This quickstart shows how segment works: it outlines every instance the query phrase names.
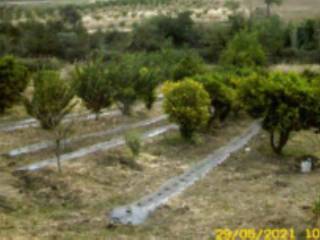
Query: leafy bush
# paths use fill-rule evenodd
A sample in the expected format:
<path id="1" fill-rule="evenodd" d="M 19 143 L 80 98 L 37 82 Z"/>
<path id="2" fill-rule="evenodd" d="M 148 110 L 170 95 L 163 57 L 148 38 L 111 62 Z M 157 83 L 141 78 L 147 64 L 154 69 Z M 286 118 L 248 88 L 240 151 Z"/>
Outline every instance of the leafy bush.
<path id="1" fill-rule="evenodd" d="M 173 79 L 177 81 L 178 80 L 182 80 L 187 77 L 192 77 L 197 74 L 200 74 L 204 72 L 204 64 L 203 60 L 197 55 L 195 54 L 191 54 L 186 56 L 182 59 L 180 61 L 175 67 L 173 71 Z"/>
<path id="2" fill-rule="evenodd" d="M 195 80 L 201 83 L 209 94 L 210 95 L 212 111 L 211 112 L 211 117 L 210 124 L 215 119 L 219 119 L 220 121 L 224 121 L 232 110 L 235 104 L 236 96 L 236 92 L 228 83 L 225 74 L 217 72 L 209 74 L 201 75 L 195 77 Z"/>
<path id="3" fill-rule="evenodd" d="M 158 16 L 160 17 L 154 17 L 149 20 L 147 20 L 138 25 L 134 26 L 132 33 L 130 47 L 128 47 L 132 50 L 139 51 L 157 51 L 166 46 L 171 45 L 171 41 L 170 39 L 166 39 L 165 35 L 161 33 L 160 28 L 159 26 L 161 21 L 165 21 L 161 19 L 163 18 L 166 19 L 166 17 L 162 17 Z"/>
<path id="4" fill-rule="evenodd" d="M 159 79 L 158 78 L 157 73 L 155 70 L 147 68 L 148 67 L 144 67 L 140 69 L 139 76 L 137 84 L 137 88 L 138 94 L 140 99 L 141 98 L 145 104 L 146 107 L 149 111 L 153 106 L 154 102 L 157 100 L 156 89 L 159 83 Z"/>
<path id="5" fill-rule="evenodd" d="M 96 118 L 98 119 L 100 111 L 104 108 L 111 107 L 113 100 L 113 85 L 109 78 L 108 78 L 106 65 L 104 64 L 102 60 L 96 60 L 92 61 L 81 67 L 77 67 L 74 75 L 75 85 L 75 90 L 77 94 L 85 103 L 86 107 L 92 111 L 96 114 Z"/>
<path id="6" fill-rule="evenodd" d="M 139 100 L 143 100 L 147 108 L 151 108 L 156 99 L 156 88 L 165 75 L 162 68 L 157 55 L 149 54 L 145 54 L 126 54 L 113 59 L 108 66 L 108 77 L 113 84 L 114 98 L 123 114 L 128 115 L 130 114 L 132 106 Z"/>
<path id="7" fill-rule="evenodd" d="M 186 45 L 192 45 L 197 37 L 196 36 L 196 32 L 194 27 L 194 23 L 191 17 L 191 12 L 181 12 L 177 17 L 165 16 L 156 16 L 149 19 L 134 28 L 132 34 L 132 38 L 131 49 L 136 50 L 141 50 L 152 51 L 159 50 L 165 46 L 170 42 L 176 47 L 180 47 Z"/>
<path id="8" fill-rule="evenodd" d="M 259 41 L 263 47 L 267 56 L 274 58 L 277 57 L 281 57 L 281 53 L 284 49 L 286 42 L 286 36 L 288 29 L 286 25 L 281 19 L 280 17 L 276 16 L 272 16 L 268 18 L 258 18 L 254 19 L 252 28 L 254 32 L 256 32 Z"/>
<path id="9" fill-rule="evenodd" d="M 231 29 L 228 25 L 221 23 L 215 23 L 214 25 L 206 26 L 199 25 L 198 32 L 199 39 L 198 44 L 199 52 L 202 57 L 208 61 L 213 62 L 218 62 L 219 58 L 219 57 L 224 49 L 226 48 L 227 44 L 232 37 L 232 34 Z"/>
<path id="10" fill-rule="evenodd" d="M 192 139 L 194 132 L 198 131 L 207 124 L 210 115 L 209 111 L 210 105 L 210 99 L 209 95 L 201 84 L 191 79 L 187 79 L 181 82 L 173 83 L 168 82 L 164 85 L 163 90 L 165 96 L 164 105 L 164 110 L 169 116 L 170 121 L 177 123 L 179 126 L 182 137 L 188 140 Z"/>
<path id="11" fill-rule="evenodd" d="M 127 115 L 131 115 L 131 109 L 138 99 L 139 99 L 136 86 L 137 86 L 137 80 L 139 77 L 139 64 L 136 60 L 136 55 L 127 54 L 115 59 L 109 63 L 108 68 L 108 73 L 107 77 L 113 83 L 114 91 L 114 98 L 119 108 L 123 114 Z"/>
<path id="12" fill-rule="evenodd" d="M 264 66 L 266 63 L 266 56 L 262 46 L 259 42 L 257 38 L 257 33 L 251 33 L 247 31 L 242 31 L 235 36 L 228 44 L 227 48 L 222 54 L 220 58 L 221 63 L 225 65 L 231 65 L 239 67 L 249 67 Z"/>
<path id="13" fill-rule="evenodd" d="M 21 99 L 21 94 L 27 86 L 28 82 L 28 72 L 27 68 L 16 59 L 12 56 L 5 56 L 0 59 L 0 115 L 5 111 L 5 109 L 10 107 Z"/>
<path id="14" fill-rule="evenodd" d="M 306 130 L 312 128 L 319 128 L 319 122 L 318 117 L 320 113 L 320 101 L 319 88 L 312 86 L 308 80 L 295 73 L 274 73 L 267 77 L 262 77 L 256 74 L 248 77 L 242 87 L 241 94 L 246 107 L 249 113 L 254 117 L 263 119 L 263 128 L 269 132 L 271 145 L 275 153 L 281 154 L 283 148 L 287 143 L 292 132 L 295 131 Z"/>
<path id="15" fill-rule="evenodd" d="M 69 26 L 66 22 L 58 20 L 49 20 L 44 23 L 36 21 L 30 20 L 18 24 L 14 24 L 10 22 L 4 22 L 0 23 L 0 54 L 8 53 L 17 55 L 23 57 L 40 57 L 42 58 L 55 57 L 71 61 L 78 59 L 82 59 L 88 55 L 90 39 L 89 35 L 85 28 L 80 23 L 78 24 Z"/>
<path id="16" fill-rule="evenodd" d="M 150 66 L 156 67 L 159 73 L 160 82 L 168 81 L 166 80 L 170 79 L 174 79 L 175 72 L 177 72 L 178 65 L 187 65 L 185 64 L 181 64 L 182 61 L 188 62 L 186 59 L 192 58 L 190 62 L 196 62 L 197 67 L 193 68 L 192 73 L 186 73 L 182 75 L 194 75 L 199 73 L 203 71 L 204 65 L 203 67 L 204 61 L 194 50 L 182 48 L 184 49 L 165 48 L 160 51 L 149 54 L 148 63 L 154 63 Z"/>
<path id="17" fill-rule="evenodd" d="M 319 49 L 319 37 L 318 33 L 320 25 L 320 20 L 318 19 L 307 19 L 307 20 L 301 23 L 297 28 L 297 46 L 299 49 L 308 50 L 312 50 Z"/>
<path id="18" fill-rule="evenodd" d="M 59 13 L 63 21 L 68 23 L 74 26 L 75 25 L 79 24 L 81 20 L 82 19 L 81 14 L 77 9 L 76 6 L 72 5 L 67 5 L 65 6 L 64 6 L 59 9 Z"/>
<path id="19" fill-rule="evenodd" d="M 140 154 L 141 144 L 141 135 L 136 132 L 130 132 L 125 135 L 125 139 L 127 147 L 129 148 L 134 158 L 135 158 Z"/>
<path id="20" fill-rule="evenodd" d="M 30 115 L 38 119 L 42 127 L 47 130 L 52 130 L 56 128 L 61 122 L 64 117 L 70 112 L 70 103 L 74 96 L 74 93 L 71 88 L 66 82 L 65 80 L 61 79 L 58 72 L 52 71 L 39 71 L 34 77 L 34 92 L 31 100 L 26 99 L 25 103 L 27 111 Z"/>
<path id="21" fill-rule="evenodd" d="M 65 80 L 60 78 L 59 73 L 52 71 L 41 71 L 36 74 L 34 81 L 34 90 L 33 95 L 31 99 L 25 99 L 25 103 L 26 109 L 28 113 L 39 121 L 43 129 L 52 132 L 55 138 L 56 146 L 57 165 L 60 173 L 61 171 L 60 157 L 61 151 L 61 143 L 62 141 L 70 131 L 72 124 L 66 127 L 60 127 L 60 125 L 67 114 L 71 111 L 75 104 L 70 104 L 74 96 L 74 93 L 69 85 Z"/>

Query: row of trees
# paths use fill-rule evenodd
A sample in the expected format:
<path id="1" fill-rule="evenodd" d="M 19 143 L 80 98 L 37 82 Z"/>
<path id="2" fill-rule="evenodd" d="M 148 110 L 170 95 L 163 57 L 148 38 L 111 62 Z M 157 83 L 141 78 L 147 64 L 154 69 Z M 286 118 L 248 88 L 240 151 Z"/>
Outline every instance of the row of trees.
<path id="1" fill-rule="evenodd" d="M 111 58 L 114 52 L 152 52 L 167 48 L 181 49 L 186 48 L 194 48 L 206 61 L 217 62 L 222 58 L 226 58 L 221 54 L 227 47 L 231 40 L 238 37 L 239 33 L 246 31 L 246 34 L 254 35 L 265 53 L 265 62 L 267 63 L 289 58 L 307 60 L 318 61 L 319 43 L 319 20 L 313 19 L 297 24 L 288 23 L 282 20 L 279 16 L 262 14 L 257 10 L 251 13 L 250 19 L 235 10 L 228 22 L 207 24 L 196 23 L 192 20 L 191 12 L 184 12 L 174 16 L 156 16 L 146 20 L 134 26 L 132 32 L 124 33 L 108 30 L 89 33 L 82 24 L 80 12 L 72 7 L 65 7 L 60 10 L 60 16 L 53 20 L 48 20 L 44 23 L 34 20 L 14 24 L 9 21 L 1 21 L 0 26 L 0 55 L 7 54 L 13 54 L 23 57 L 54 57 L 70 61 L 82 60 L 99 52 Z M 277 4 L 279 0 L 266 0 L 267 5 Z"/>
<path id="2" fill-rule="evenodd" d="M 185 77 L 205 72 L 205 66 L 203 61 L 195 52 L 189 51 L 177 51 L 168 49 L 152 53 L 144 53 L 126 54 L 115 57 L 111 60 L 105 61 L 102 57 L 98 57 L 83 63 L 77 64 L 69 77 L 71 79 L 64 81 L 70 83 L 69 90 L 80 97 L 88 109 L 95 113 L 98 117 L 102 109 L 107 108 L 114 104 L 118 106 L 123 113 L 129 115 L 134 104 L 139 101 L 143 102 L 147 109 L 151 109 L 157 98 L 156 89 L 161 83 L 168 79 L 172 79 L 179 80 Z M 34 68 L 23 61 L 11 55 L 6 55 L 0 59 L 0 73 L 1 80 L 0 89 L 1 93 L 0 102 L 0 107 L 1 113 L 20 101 L 21 103 L 21 96 L 28 84 L 30 78 L 35 82 L 40 82 L 45 81 L 40 79 L 49 79 L 47 81 L 55 82 L 60 76 L 57 69 L 53 70 L 44 63 L 43 68 L 39 69 Z M 34 84 L 35 88 L 43 86 Z M 38 74 L 45 71 L 46 75 Z"/>
<path id="3" fill-rule="evenodd" d="M 160 82 L 165 78 L 167 73 L 159 68 L 155 68 L 155 63 L 163 58 L 158 55 L 147 56 L 141 55 L 124 55 L 107 64 L 100 58 L 77 66 L 72 75 L 63 79 L 58 71 L 48 70 L 40 70 L 31 74 L 25 66 L 13 56 L 6 56 L 0 59 L 0 113 L 4 113 L 4 111 L 19 102 L 23 102 L 25 106 L 27 113 L 38 120 L 42 128 L 51 133 L 56 143 L 56 154 L 59 171 L 61 171 L 60 157 L 63 145 L 62 142 L 71 132 L 72 122 L 66 124 L 62 124 L 66 115 L 69 114 L 77 103 L 75 96 L 80 97 L 84 103 L 86 107 L 96 114 L 97 118 L 102 109 L 107 108 L 115 103 L 123 113 L 129 115 L 133 106 L 138 100 L 142 100 L 148 109 L 151 109 L 157 98 L 156 92 L 156 88 Z M 33 83 L 32 94 L 25 96 L 23 93 L 31 79 Z M 169 53 L 162 53 L 165 55 Z"/>
<path id="4" fill-rule="evenodd" d="M 132 106 L 139 100 L 143 101 L 148 109 L 151 109 L 157 97 L 156 94 L 156 88 L 160 82 L 159 74 L 158 70 L 146 63 L 144 58 L 140 55 L 124 55 L 117 59 L 106 65 L 102 59 L 95 60 L 83 66 L 78 66 L 74 75 L 75 83 L 74 83 L 77 94 L 83 99 L 88 109 L 91 109 L 98 117 L 101 110 L 111 106 L 114 102 L 119 108 L 124 115 L 130 115 Z"/>
<path id="5" fill-rule="evenodd" d="M 310 130 L 319 131 L 320 127 L 320 94 L 319 75 L 276 72 L 268 74 L 267 72 L 263 71 L 240 70 L 224 71 L 215 70 L 214 72 L 195 76 L 176 83 L 166 83 L 164 87 L 165 100 L 164 107 L 165 111 L 169 114 L 171 120 L 179 124 L 182 137 L 190 140 L 196 131 L 203 130 L 205 126 L 210 127 L 213 120 L 223 121 L 228 117 L 229 113 L 233 112 L 237 114 L 240 110 L 244 110 L 252 117 L 258 119 L 262 119 L 262 124 L 264 129 L 269 132 L 271 146 L 275 153 L 281 154 L 284 147 L 287 143 L 292 133 L 304 130 Z"/>
<path id="6" fill-rule="evenodd" d="M 63 141 L 71 132 L 72 122 L 65 124 L 64 117 L 73 110 L 74 106 L 78 104 L 75 97 L 79 97 L 87 108 L 95 114 L 97 120 L 102 110 L 115 105 L 121 110 L 124 115 L 130 115 L 133 107 L 137 102 L 144 102 L 146 109 L 151 109 L 157 99 L 157 86 L 168 79 L 178 79 L 204 71 L 203 62 L 194 52 L 182 51 L 163 50 L 159 52 L 149 53 L 125 54 L 106 61 L 101 57 L 76 65 L 74 70 L 68 76 L 62 77 L 59 71 L 50 69 L 36 69 L 28 67 L 20 60 L 12 56 L 5 56 L 0 59 L 0 109 L 2 114 L 15 104 L 23 102 L 28 114 L 39 121 L 41 128 L 49 132 L 56 142 L 56 154 L 59 171 L 61 171 L 60 156 L 62 151 Z M 31 86 L 31 94 L 25 95 L 24 93 L 27 86 Z M 193 69 L 189 65 L 189 59 L 195 59 Z"/>

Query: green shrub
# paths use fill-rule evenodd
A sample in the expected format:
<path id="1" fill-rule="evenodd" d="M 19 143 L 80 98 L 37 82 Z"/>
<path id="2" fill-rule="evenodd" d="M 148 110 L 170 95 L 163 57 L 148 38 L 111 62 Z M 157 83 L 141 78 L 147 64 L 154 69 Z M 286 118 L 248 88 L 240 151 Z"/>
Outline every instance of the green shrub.
<path id="1" fill-rule="evenodd" d="M 44 23 L 39 21 L 29 20 L 14 24 L 11 22 L 0 22 L 0 54 L 8 53 L 23 57 L 33 58 L 35 57 L 46 58 L 55 57 L 71 61 L 84 58 L 89 54 L 90 41 L 90 37 L 86 29 L 80 23 L 73 25 L 71 25 L 66 22 L 59 20 L 49 20 Z"/>
<path id="2" fill-rule="evenodd" d="M 201 83 L 209 94 L 211 101 L 211 106 L 213 110 L 211 113 L 211 118 L 210 123 L 215 119 L 219 119 L 220 121 L 224 121 L 233 109 L 235 105 L 236 95 L 236 90 L 231 87 L 227 82 L 227 79 L 225 75 L 218 72 L 208 74 L 195 76 L 195 80 Z"/>
<path id="3" fill-rule="evenodd" d="M 96 60 L 88 63 L 81 67 L 77 67 L 74 76 L 74 81 L 76 94 L 83 100 L 87 108 L 96 114 L 96 119 L 98 119 L 100 113 L 103 108 L 107 108 L 111 106 L 113 101 L 113 85 L 110 79 L 108 78 L 106 65 L 104 64 L 102 60 Z"/>
<path id="4" fill-rule="evenodd" d="M 275 153 L 281 154 L 284 146 L 286 145 L 293 131 L 307 130 L 311 128 L 319 127 L 319 122 L 318 117 L 320 113 L 320 101 L 319 88 L 311 85 L 308 80 L 297 74 L 293 73 L 282 73 L 278 72 L 272 74 L 268 77 L 259 76 L 257 74 L 247 78 L 242 87 L 241 93 L 242 99 L 248 112 L 254 117 L 263 119 L 263 128 L 269 132 L 271 145 Z"/>
<path id="5" fill-rule="evenodd" d="M 15 57 L 11 56 L 5 56 L 0 59 L 0 114 L 2 114 L 6 109 L 10 107 L 14 104 L 21 100 L 21 94 L 27 86 L 28 82 L 28 71 L 26 67 L 18 61 Z"/>
<path id="6" fill-rule="evenodd" d="M 133 106 L 137 101 L 139 99 L 136 87 L 137 81 L 139 77 L 139 73 L 140 67 L 139 63 L 135 60 L 138 58 L 134 55 L 127 54 L 115 59 L 109 63 L 108 68 L 108 77 L 113 84 L 114 98 L 119 108 L 124 115 L 131 115 L 131 110 Z"/>
<path id="7" fill-rule="evenodd" d="M 204 64 L 203 60 L 197 55 L 195 54 L 191 54 L 186 56 L 174 67 L 173 74 L 173 78 L 175 81 L 182 80 L 187 77 L 192 77 L 197 74 L 200 74 L 204 72 Z"/>
<path id="8" fill-rule="evenodd" d="M 150 110 L 153 106 L 154 103 L 157 99 L 156 91 L 156 87 L 159 85 L 158 72 L 153 69 L 151 69 L 146 67 L 142 67 L 139 73 L 139 77 L 137 83 L 137 91 L 140 99 L 144 102 L 147 109 Z"/>
<path id="9" fill-rule="evenodd" d="M 276 16 L 270 16 L 272 17 L 259 19 L 259 17 L 254 19 L 252 28 L 254 32 L 256 32 L 259 41 L 263 47 L 267 56 L 273 58 L 277 58 L 281 57 L 281 53 L 284 49 L 286 41 L 286 36 L 288 29 L 284 22 L 282 21 L 280 17 Z"/>
<path id="10" fill-rule="evenodd" d="M 219 57 L 224 49 L 226 48 L 227 44 L 232 37 L 231 29 L 228 25 L 221 23 L 215 23 L 214 25 L 206 26 L 208 25 L 203 26 L 199 26 L 198 31 L 199 38 L 198 45 L 199 51 L 201 56 L 208 61 L 217 63 L 219 59 Z"/>
<path id="11" fill-rule="evenodd" d="M 130 115 L 132 106 L 139 100 L 143 100 L 147 108 L 151 108 L 156 99 L 156 88 L 163 79 L 166 73 L 164 73 L 162 68 L 161 57 L 155 54 L 146 54 L 142 53 L 140 54 L 126 54 L 112 60 L 108 67 L 108 77 L 113 84 L 114 98 L 123 114 Z"/>
<path id="12" fill-rule="evenodd" d="M 28 100 L 25 102 L 27 111 L 30 115 L 38 119 L 41 124 L 42 128 L 49 130 L 55 129 L 61 122 L 65 115 L 70 112 L 70 102 L 74 95 L 74 93 L 66 82 L 65 80 L 61 79 L 58 72 L 52 71 L 39 71 L 34 77 L 34 92 L 31 101 Z"/>
<path id="13" fill-rule="evenodd" d="M 76 25 L 80 23 L 81 19 L 82 19 L 81 14 L 77 9 L 76 6 L 72 5 L 68 5 L 64 6 L 59 9 L 59 13 L 63 21 L 72 25 Z"/>
<path id="14" fill-rule="evenodd" d="M 242 31 L 235 36 L 228 44 L 227 48 L 222 54 L 220 58 L 220 62 L 225 65 L 230 65 L 240 67 L 251 67 L 264 66 L 266 63 L 266 56 L 262 46 L 259 42 L 256 33 L 252 33 L 247 31 Z"/>
<path id="15" fill-rule="evenodd" d="M 127 147 L 129 148 L 134 158 L 138 157 L 140 153 L 141 147 L 141 135 L 139 133 L 135 132 L 130 132 L 125 135 L 125 139 Z"/>
<path id="16" fill-rule="evenodd" d="M 136 50 L 141 50 L 152 51 L 159 50 L 170 43 L 171 43 L 176 47 L 181 47 L 185 45 L 189 45 L 192 46 L 194 42 L 197 38 L 197 33 L 195 30 L 194 23 L 191 17 L 191 12 L 183 12 L 178 14 L 178 16 L 174 17 L 162 15 L 160 16 L 156 16 L 146 20 L 141 24 L 136 26 L 133 30 L 132 34 L 132 38 L 131 49 Z"/>
<path id="17" fill-rule="evenodd" d="M 164 85 L 163 90 L 165 96 L 164 105 L 164 110 L 169 116 L 170 121 L 177 123 L 179 126 L 182 137 L 188 140 L 192 139 L 195 132 L 199 130 L 207 124 L 210 115 L 209 111 L 210 105 L 210 99 L 209 95 L 201 84 L 191 79 L 187 79 L 181 82 L 173 83 L 168 82 Z"/>
<path id="18" fill-rule="evenodd" d="M 60 173 L 61 171 L 60 157 L 61 153 L 61 144 L 62 142 L 70 132 L 72 124 L 65 127 L 60 126 L 64 118 L 72 109 L 76 105 L 71 103 L 74 96 L 74 93 L 69 84 L 65 80 L 60 78 L 59 73 L 54 71 L 39 71 L 34 78 L 34 91 L 31 99 L 25 99 L 25 105 L 28 113 L 39 121 L 43 129 L 51 132 L 54 136 L 56 144 L 56 149 L 57 165 Z"/>

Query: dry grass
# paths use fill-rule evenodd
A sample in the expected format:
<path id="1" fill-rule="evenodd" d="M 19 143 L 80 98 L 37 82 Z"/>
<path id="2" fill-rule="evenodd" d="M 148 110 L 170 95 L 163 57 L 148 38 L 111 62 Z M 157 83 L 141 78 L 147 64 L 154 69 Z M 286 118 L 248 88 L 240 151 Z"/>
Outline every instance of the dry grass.
<path id="1" fill-rule="evenodd" d="M 179 197 L 173 200 L 165 207 L 157 212 L 148 225 L 161 225 L 159 232 L 166 232 L 172 238 L 182 236 L 189 236 L 184 239 L 207 239 L 215 228 L 229 228 L 233 229 L 246 228 L 264 228 L 268 227 L 279 228 L 294 228 L 299 236 L 303 235 L 305 229 L 312 226 L 312 205 L 319 194 L 319 169 L 308 175 L 299 174 L 293 165 L 295 157 L 308 153 L 312 153 L 320 156 L 319 148 L 320 139 L 307 131 L 295 136 L 286 149 L 286 156 L 282 159 L 272 153 L 265 134 L 261 135 L 250 144 L 251 152 L 243 151 L 233 156 L 221 166 L 212 171 L 210 175 L 184 193 Z"/>
<path id="2" fill-rule="evenodd" d="M 64 171 L 63 175 L 58 175 L 54 168 L 39 172 L 13 176 L 7 175 L 10 180 L 0 184 L 9 185 L 11 189 L 17 191 L 17 198 L 13 197 L 12 203 L 17 207 L 16 211 L 0 213 L 0 239 L 50 239 L 127 239 L 135 236 L 139 239 L 153 239 L 146 237 L 156 234 L 143 228 L 141 230 L 124 227 L 113 229 L 107 228 L 105 213 L 110 211 L 113 207 L 131 202 L 155 190 L 167 179 L 180 173 L 215 149 L 225 144 L 229 139 L 243 131 L 250 121 L 245 118 L 237 121 L 229 121 L 224 128 L 218 129 L 210 135 L 203 135 L 201 141 L 194 145 L 183 142 L 178 136 L 177 132 L 170 133 L 163 137 L 155 139 L 151 143 L 144 146 L 143 151 L 136 164 L 131 161 L 129 152 L 125 148 L 105 153 L 101 152 L 64 165 Z"/>
<path id="3" fill-rule="evenodd" d="M 299 174 L 295 167 L 295 158 L 310 153 L 320 157 L 319 145 L 320 138 L 313 133 L 305 132 L 294 135 L 285 150 L 285 156 L 280 158 L 272 153 L 266 132 L 261 134 L 249 144 L 250 151 L 242 151 L 234 155 L 222 165 L 214 170 L 205 178 L 155 212 L 143 225 L 135 227 L 118 226 L 108 227 L 105 215 L 114 207 L 129 203 L 155 190 L 167 179 L 181 173 L 211 152 L 227 143 L 232 137 L 241 133 L 248 125 L 250 120 L 242 117 L 241 119 L 228 121 L 223 128 L 217 129 L 210 134 L 203 135 L 197 144 L 191 145 L 181 140 L 177 132 L 168 133 L 163 137 L 158 138 L 143 147 L 143 152 L 135 164 L 131 161 L 129 151 L 125 148 L 107 152 L 100 152 L 66 164 L 62 175 L 58 175 L 54 168 L 35 173 L 12 176 L 7 171 L 0 180 L 0 187 L 9 193 L 8 200 L 17 209 L 13 211 L 0 211 L 0 239 L 125 239 L 209 239 L 214 228 L 227 227 L 234 229 L 244 227 L 264 228 L 269 227 L 294 227 L 299 235 L 303 236 L 303 230 L 313 225 L 312 205 L 319 192 L 319 169 L 308 175 Z"/>

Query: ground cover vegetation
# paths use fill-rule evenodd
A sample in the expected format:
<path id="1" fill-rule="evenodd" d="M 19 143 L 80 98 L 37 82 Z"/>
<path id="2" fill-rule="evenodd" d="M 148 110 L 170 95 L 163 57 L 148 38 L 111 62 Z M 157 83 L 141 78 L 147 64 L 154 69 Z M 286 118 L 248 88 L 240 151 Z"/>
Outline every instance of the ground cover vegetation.
<path id="1" fill-rule="evenodd" d="M 82 23 L 80 7 L 72 6 L 58 8 L 55 18 L 44 21 L 29 16 L 25 21 L 13 22 L 7 13 L 0 23 L 0 114 L 4 115 L 17 105 L 24 105 L 26 113 L 38 121 L 42 129 L 48 132 L 55 142 L 55 152 L 59 173 L 53 181 L 65 178 L 62 172 L 60 157 L 63 152 L 64 141 L 72 132 L 73 122 L 66 117 L 77 107 L 83 107 L 95 114 L 97 124 L 103 123 L 103 129 L 112 122 L 99 118 L 100 114 L 116 107 L 126 120 L 136 117 L 136 106 L 142 106 L 147 112 L 158 111 L 167 114 L 168 121 L 179 126 L 180 136 L 175 139 L 166 139 L 150 152 L 170 158 L 182 157 L 181 152 L 194 151 L 206 145 L 215 133 L 227 131 L 230 124 L 236 129 L 237 121 L 260 121 L 270 145 L 254 153 L 265 158 L 290 159 L 298 136 L 306 134 L 309 138 L 316 139 L 320 131 L 320 73 L 315 71 L 291 72 L 272 70 L 269 66 L 284 61 L 318 64 L 320 60 L 320 20 L 309 19 L 299 23 L 289 23 L 271 11 L 273 5 L 279 5 L 281 1 L 266 1 L 266 10 L 262 13 L 257 10 L 247 16 L 237 11 L 239 3 L 230 1 L 226 4 L 233 12 L 226 23 L 202 23 L 193 21 L 191 12 L 183 12 L 173 16 L 161 15 L 150 18 L 133 27 L 130 32 L 107 31 L 89 32 Z M 143 171 L 143 165 L 148 173 L 146 180 L 138 173 L 120 173 L 133 178 L 135 189 L 139 189 L 135 183 L 151 184 L 153 163 L 140 161 L 144 158 L 153 161 L 144 155 L 144 149 L 149 148 L 143 144 L 140 132 L 126 132 L 122 138 L 131 153 L 131 161 L 118 160 L 136 166 L 135 171 Z M 70 167 L 65 170 L 72 172 L 70 179 L 83 183 L 83 175 L 97 188 L 91 197 L 95 201 L 100 193 L 111 187 L 104 181 L 105 173 L 101 172 L 106 162 L 88 162 L 90 169 L 82 168 L 76 172 Z M 234 160 L 216 172 L 225 176 L 224 168 L 243 170 Z M 316 200 L 312 209 L 315 219 L 319 222 L 319 201 Z M 22 175 L 19 180 L 32 185 L 34 175 Z M 314 159 L 311 143 L 302 145 Z M 172 174 L 177 174 L 177 170 L 169 164 L 164 167 Z M 118 196 L 114 199 L 104 198 L 102 203 L 119 201 Z M 163 101 L 161 110 L 156 109 L 158 97 Z M 116 184 L 125 189 L 129 185 L 119 180 Z M 277 174 L 271 166 L 263 162 L 272 174 Z M 82 206 L 82 200 L 79 206 L 66 206 L 68 211 Z M 99 205 L 96 209 L 90 209 L 90 214 L 100 211 Z M 124 0 L 117 4 L 124 5 L 129 4 Z M 263 137 L 256 141 L 265 144 Z M 120 157 L 127 158 L 127 154 L 120 153 Z M 55 189 L 60 195 L 65 190 Z M 97 187 L 97 181 L 105 185 Z M 160 171 L 155 174 L 167 176 Z M 294 158 L 301 157 L 301 151 Z M 32 200 L 31 206 L 38 205 Z M 228 183 L 234 181 L 223 178 Z M 84 191 L 76 195 L 86 195 Z M 72 66 L 68 70 L 64 65 Z M 223 145 L 228 140 L 223 138 Z M 240 181 L 245 181 L 241 174 Z"/>

